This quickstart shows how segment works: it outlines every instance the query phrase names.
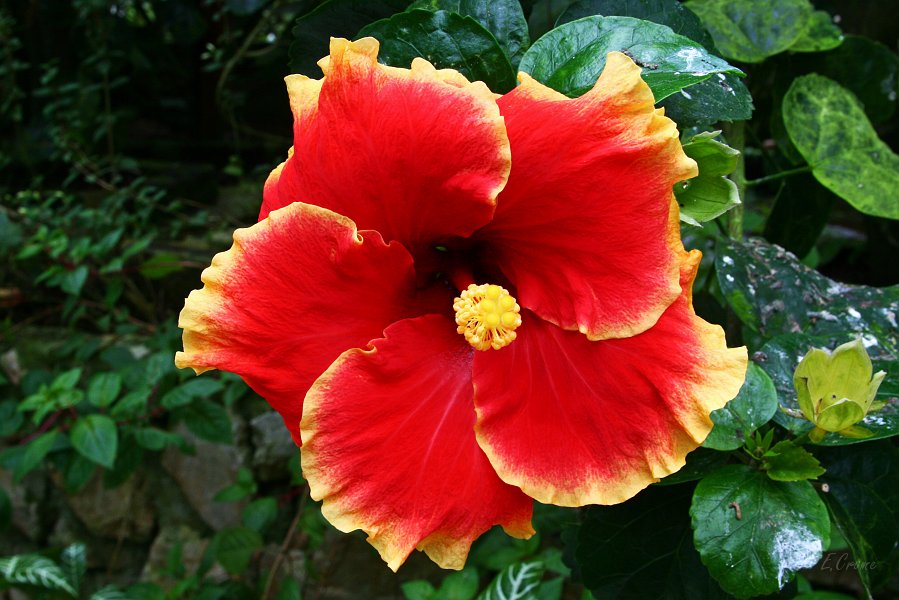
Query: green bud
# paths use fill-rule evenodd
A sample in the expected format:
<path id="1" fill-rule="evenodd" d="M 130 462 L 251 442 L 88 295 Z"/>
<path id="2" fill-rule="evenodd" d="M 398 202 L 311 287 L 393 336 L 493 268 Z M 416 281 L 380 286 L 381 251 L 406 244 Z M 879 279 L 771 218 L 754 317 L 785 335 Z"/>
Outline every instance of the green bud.
<path id="1" fill-rule="evenodd" d="M 800 409 L 805 418 L 815 424 L 816 428 L 811 435 L 813 441 L 819 441 L 828 432 L 837 432 L 854 437 L 863 436 L 865 429 L 855 425 L 871 411 L 876 393 L 885 375 L 883 371 L 873 374 L 873 365 L 860 339 L 839 346 L 832 352 L 816 348 L 811 349 L 802 360 L 794 372 L 794 383 Z"/>

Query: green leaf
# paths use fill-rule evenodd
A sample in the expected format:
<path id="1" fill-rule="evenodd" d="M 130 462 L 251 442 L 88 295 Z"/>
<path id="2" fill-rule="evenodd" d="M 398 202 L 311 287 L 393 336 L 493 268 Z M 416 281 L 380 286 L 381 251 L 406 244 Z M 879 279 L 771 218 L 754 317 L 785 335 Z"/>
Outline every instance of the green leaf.
<path id="1" fill-rule="evenodd" d="M 434 600 L 471 600 L 477 594 L 478 588 L 478 577 L 477 570 L 472 567 L 468 567 L 459 572 L 453 573 L 445 577 L 440 587 L 434 597 Z"/>
<path id="2" fill-rule="evenodd" d="M 812 74 L 796 78 L 783 100 L 783 116 L 787 131 L 795 146 L 812 168 L 812 173 L 819 182 L 863 213 L 886 218 L 899 219 L 899 204 L 894 200 L 899 187 L 899 158 L 877 135 L 858 101 L 849 91 L 827 78 Z"/>
<path id="3" fill-rule="evenodd" d="M 680 216 L 681 220 L 698 226 L 702 223 L 716 218 L 741 203 L 736 183 L 725 177 L 735 170 L 740 152 L 714 139 L 719 132 L 706 132 L 695 136 L 688 142 L 683 145 L 684 152 L 698 163 L 699 175 L 692 179 L 678 183 L 674 188 L 675 195 L 681 209 Z"/>
<path id="4" fill-rule="evenodd" d="M 264 533 L 267 528 L 272 524 L 277 516 L 278 506 L 276 499 L 268 497 L 255 500 L 246 506 L 242 512 L 242 521 L 245 526 L 260 533 Z"/>
<path id="5" fill-rule="evenodd" d="M 425 580 L 413 580 L 401 584 L 401 590 L 405 600 L 432 600 L 437 591 L 432 584 Z"/>
<path id="6" fill-rule="evenodd" d="M 822 495 L 835 523 L 846 540 L 856 564 L 869 566 L 855 570 L 869 592 L 887 583 L 897 571 L 899 564 L 899 547 L 895 544 L 899 536 L 899 451 L 888 442 L 874 442 L 844 448 L 822 449 L 818 456 L 827 470 L 821 479 L 828 485 L 828 493 Z"/>
<path id="7" fill-rule="evenodd" d="M 0 438 L 8 436 L 16 432 L 22 424 L 24 420 L 23 414 L 18 410 L 17 404 L 13 401 L 2 401 L 0 404 Z"/>
<path id="8" fill-rule="evenodd" d="M 63 571 L 51 560 L 42 556 L 30 554 L 28 555 L 19 555 L 0 559 L 0 580 L 12 584 L 21 584 L 34 586 L 46 590 L 58 590 L 66 593 L 77 598 L 77 592 L 66 579 Z"/>
<path id="9" fill-rule="evenodd" d="M 899 356 L 899 329 L 896 324 L 899 313 L 899 286 L 880 288 L 842 284 L 802 265 L 795 256 L 760 239 L 752 239 L 745 242 L 722 240 L 718 242 L 715 264 L 718 282 L 722 292 L 739 319 L 749 328 L 766 337 L 782 334 L 803 332 L 813 335 L 855 334 L 861 336 L 873 360 Z"/>
<path id="10" fill-rule="evenodd" d="M 291 578 L 285 578 L 281 580 L 281 587 L 275 600 L 302 600 L 301 592 L 299 584 L 297 581 Z"/>
<path id="11" fill-rule="evenodd" d="M 57 439 L 58 431 L 53 429 L 33 439 L 27 446 L 23 454 L 22 460 L 19 462 L 14 471 L 14 478 L 18 483 L 28 473 L 38 466 L 43 460 L 53 447 Z"/>
<path id="12" fill-rule="evenodd" d="M 739 70 L 707 52 L 700 44 L 673 32 L 669 27 L 629 17 L 587 17 L 558 27 L 537 40 L 525 54 L 519 67 L 542 83 L 573 98 L 582 95 L 593 87 L 604 67 L 607 53 L 613 51 L 624 52 L 643 68 L 642 76 L 651 89 L 656 101 L 719 73 L 743 74 Z"/>
<path id="13" fill-rule="evenodd" d="M 65 548 L 60 555 L 60 565 L 68 581 L 74 589 L 79 590 L 87 568 L 87 563 L 86 546 L 82 543 L 75 543 Z"/>
<path id="14" fill-rule="evenodd" d="M 160 279 L 177 272 L 184 270 L 181 262 L 182 258 L 178 254 L 170 252 L 163 252 L 156 254 L 146 261 L 142 263 L 139 269 L 141 275 L 149 279 Z"/>
<path id="15" fill-rule="evenodd" d="M 410 4 L 409 9 L 422 9 L 432 11 L 443 10 L 474 18 L 492 34 L 509 59 L 513 69 L 516 68 L 529 44 L 528 27 L 521 5 L 517 0 L 419 0 Z"/>
<path id="16" fill-rule="evenodd" d="M 796 446 L 791 441 L 785 440 L 777 444 L 764 454 L 762 466 L 772 480 L 781 481 L 801 481 L 809 479 L 815 479 L 825 472 L 816 458 L 801 446 Z"/>
<path id="17" fill-rule="evenodd" d="M 239 575 L 246 570 L 254 553 L 263 546 L 263 540 L 257 531 L 244 527 L 235 527 L 221 530 L 215 536 L 210 544 L 215 558 L 230 575 Z"/>
<path id="18" fill-rule="evenodd" d="M 158 451 L 162 450 L 169 445 L 179 445 L 181 438 L 178 434 L 166 431 L 153 427 L 141 427 L 134 430 L 133 434 L 137 443 L 143 448 L 153 451 Z"/>
<path id="19" fill-rule="evenodd" d="M 64 372 L 55 378 L 49 388 L 53 391 L 66 391 L 74 389 L 80 379 L 82 372 L 82 368 L 75 368 Z"/>
<path id="20" fill-rule="evenodd" d="M 373 22 L 405 10 L 411 0 L 329 0 L 322 3 L 312 11 L 298 18 L 293 29 L 293 41 L 289 49 L 290 67 L 292 72 L 299 73 L 316 78 L 320 72 L 316 62 L 329 54 L 329 37 L 353 38 L 360 29 Z"/>
<path id="21" fill-rule="evenodd" d="M 700 447 L 686 454 L 686 463 L 681 469 L 665 477 L 654 485 L 665 486 L 698 480 L 728 463 L 729 455 L 725 453 L 707 448 Z"/>
<path id="22" fill-rule="evenodd" d="M 78 419 L 73 426 L 71 432 L 71 443 L 76 450 L 86 458 L 108 469 L 112 468 L 117 454 L 118 436 L 116 425 L 112 419 L 104 415 L 92 414 Z"/>
<path id="23" fill-rule="evenodd" d="M 102 588 L 96 591 L 90 596 L 88 600 L 134 600 L 131 595 L 120 590 L 114 586 L 110 585 Z"/>
<path id="24" fill-rule="evenodd" d="M 754 363 L 750 363 L 747 370 L 746 379 L 738 395 L 722 408 L 710 413 L 715 426 L 703 443 L 704 447 L 723 451 L 739 449 L 743 445 L 745 437 L 769 421 L 777 411 L 778 401 L 775 387 L 768 375 Z"/>
<path id="25" fill-rule="evenodd" d="M 714 45 L 711 37 L 702 24 L 698 16 L 677 0 L 581 0 L 569 6 L 557 21 L 557 26 L 589 16 L 622 16 L 640 19 L 667 26 L 675 33 L 688 38 L 713 51 Z"/>
<path id="26" fill-rule="evenodd" d="M 68 452 L 69 459 L 64 470 L 64 482 L 67 494 L 77 494 L 88 482 L 96 470 L 97 466 L 94 462 L 89 460 L 76 452 Z"/>
<path id="27" fill-rule="evenodd" d="M 730 122 L 750 119 L 754 108 L 751 94 L 745 84 L 734 74 L 720 74 L 690 87 L 686 94 L 673 94 L 662 101 L 661 105 L 665 110 L 665 114 L 678 123 L 682 129 L 688 126 L 705 126 L 722 121 Z"/>
<path id="28" fill-rule="evenodd" d="M 391 66 L 408 68 L 415 57 L 422 57 L 438 67 L 455 69 L 472 81 L 484 81 L 493 92 L 506 93 L 516 86 L 516 75 L 507 57 L 492 34 L 473 18 L 446 11 L 411 10 L 368 25 L 359 32 L 357 38 L 369 36 L 377 38 L 381 43 L 378 61 Z"/>
<path id="29" fill-rule="evenodd" d="M 825 11 L 814 11 L 810 17 L 808 27 L 805 31 L 789 49 L 795 52 L 819 52 L 828 50 L 838 47 L 843 41 L 844 37 L 840 28 L 835 25 L 830 15 Z"/>
<path id="30" fill-rule="evenodd" d="M 177 416 L 182 419 L 189 430 L 199 437 L 209 441 L 221 443 L 231 443 L 233 439 L 231 422 L 227 412 L 220 404 L 204 399 L 200 399 L 185 407 L 178 409 Z"/>
<path id="31" fill-rule="evenodd" d="M 661 487 L 651 487 L 625 503 L 612 506 L 589 507 L 575 540 L 574 557 L 585 586 L 597 598 L 614 598 L 618 600 L 725 600 L 730 598 L 715 582 L 702 564 L 693 544 L 688 514 L 692 486 Z"/>
<path id="32" fill-rule="evenodd" d="M 502 529 L 495 527 L 479 538 L 473 547 L 469 559 L 468 563 L 494 571 L 500 571 L 511 564 L 524 561 L 538 550 L 540 542 L 540 535 L 535 535 L 526 540 L 509 537 Z"/>
<path id="33" fill-rule="evenodd" d="M 532 561 L 528 562 L 511 564 L 498 574 L 491 583 L 479 596 L 478 600 L 522 600 L 534 598 L 543 576 L 545 569 L 543 561 Z"/>
<path id="34" fill-rule="evenodd" d="M 205 398 L 214 395 L 223 389 L 223 384 L 218 380 L 207 377 L 198 377 L 200 378 L 191 379 L 184 383 L 177 386 L 166 393 L 161 400 L 161 405 L 169 410 L 189 404 L 196 398 Z"/>
<path id="35" fill-rule="evenodd" d="M 802 37 L 808 27 L 814 9 L 807 0 L 769 0 L 763 3 L 752 0 L 689 0 L 685 5 L 698 15 L 714 40 L 716 46 L 726 58 L 743 62 L 756 63 L 790 48 Z"/>
<path id="36" fill-rule="evenodd" d="M 116 400 L 121 390 L 122 384 L 122 378 L 118 373 L 112 372 L 94 374 L 88 385 L 87 396 L 88 401 L 98 407 L 106 407 Z"/>
<path id="37" fill-rule="evenodd" d="M 59 285 L 64 293 L 74 296 L 79 296 L 89 274 L 89 268 L 85 265 L 81 265 L 71 270 L 65 270 L 59 278 Z"/>
<path id="38" fill-rule="evenodd" d="M 780 482 L 769 479 L 765 474 L 745 465 L 730 465 L 703 479 L 696 487 L 690 512 L 694 531 L 694 542 L 703 562 L 725 591 L 741 597 L 774 593 L 784 586 L 799 569 L 810 568 L 818 562 L 829 543 L 830 522 L 826 508 L 809 482 Z"/>
<path id="39" fill-rule="evenodd" d="M 780 405 L 795 412 L 799 411 L 793 379 L 794 372 L 801 359 L 810 348 L 817 347 L 833 349 L 851 339 L 854 334 L 847 332 L 841 334 L 812 336 L 800 333 L 774 337 L 766 343 L 756 355 L 760 365 L 770 376 L 778 393 Z M 885 407 L 871 412 L 858 424 L 870 432 L 870 436 L 863 439 L 849 437 L 836 433 L 829 433 L 816 444 L 829 446 L 848 445 L 899 435 L 899 404 L 891 403 Z M 779 411 L 774 418 L 776 422 L 796 434 L 806 433 L 813 428 L 812 424 L 803 418 L 795 418 Z M 887 377 L 878 391 L 877 398 L 884 401 L 899 395 L 899 379 Z M 884 370 L 891 374 L 899 373 L 899 363 L 890 355 L 886 361 L 883 354 L 878 359 L 872 360 L 874 371 Z"/>

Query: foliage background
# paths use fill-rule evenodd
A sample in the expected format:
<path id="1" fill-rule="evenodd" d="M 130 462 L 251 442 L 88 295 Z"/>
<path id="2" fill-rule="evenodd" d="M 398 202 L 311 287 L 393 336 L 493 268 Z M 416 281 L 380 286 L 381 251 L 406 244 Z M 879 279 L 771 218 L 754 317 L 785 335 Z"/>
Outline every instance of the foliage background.
<path id="1" fill-rule="evenodd" d="M 175 370 L 171 356 L 181 346 L 176 314 L 213 254 L 228 247 L 233 229 L 256 222 L 263 180 L 290 147 L 291 117 L 282 78 L 293 70 L 314 76 L 313 60 L 325 54 L 328 35 L 354 36 L 364 26 L 408 7 L 405 1 L 141 0 L 27 1 L 0 4 L 0 375 L 0 556 L 44 554 L 52 563 L 35 562 L 28 578 L 0 583 L 46 597 L 223 598 L 471 598 L 498 578 L 539 581 L 539 598 L 580 598 L 586 586 L 602 597 L 646 597 L 646 589 L 603 580 L 603 570 L 623 556 L 622 570 L 662 558 L 668 576 L 705 571 L 697 555 L 639 555 L 661 539 L 688 540 L 691 484 L 656 488 L 617 508 L 577 511 L 537 506 L 537 538 L 514 542 L 494 530 L 477 543 L 466 571 L 448 576 L 417 555 L 394 577 L 359 536 L 339 535 L 323 521 L 298 472 L 298 458 L 276 416 L 236 377 L 222 373 L 197 379 Z M 815 340 L 768 341 L 790 331 L 744 303 L 740 285 L 727 287 L 725 256 L 739 257 L 744 245 L 730 246 L 725 237 L 762 236 L 799 257 L 767 256 L 767 245 L 736 267 L 768 259 L 773 273 L 801 261 L 834 281 L 880 287 L 899 283 L 899 224 L 860 212 L 814 181 L 789 137 L 779 107 L 792 81 L 809 72 L 822 72 L 856 93 L 881 140 L 894 151 L 899 145 L 896 109 L 898 25 L 895 2 L 818 0 L 814 8 L 840 17 L 844 48 L 810 53 L 779 52 L 750 63 L 726 58 L 744 70 L 755 111 L 740 118 L 690 119 L 689 94 L 674 94 L 665 104 L 686 135 L 723 128 L 723 141 L 744 151 L 738 181 L 745 207 L 698 227 L 684 225 L 686 243 L 707 252 L 695 295 L 699 314 L 726 327 L 730 342 L 771 354 L 785 346 L 801 353 Z M 864 598 L 866 591 L 855 570 L 826 570 L 823 562 L 779 593 L 784 598 L 825 588 Z M 887 442 L 842 454 L 815 453 L 827 465 L 856 460 L 899 478 L 895 447 Z M 532 40 L 549 30 L 573 2 L 521 2 Z M 895 329 L 846 327 L 800 329 L 811 335 L 871 334 L 895 351 Z M 879 598 L 899 597 L 894 558 L 868 554 L 889 569 L 878 574 Z M 728 598 L 718 587 L 691 595 L 660 576 L 657 597 Z M 897 537 L 895 505 L 886 514 L 885 539 L 858 538 L 882 548 Z M 784 365 L 785 385 L 770 363 L 763 366 L 780 392 L 790 387 L 791 366 Z M 731 459 L 704 449 L 699 474 Z M 632 519 L 650 524 L 654 525 L 613 535 L 614 524 Z M 830 547 L 837 553 L 857 547 L 836 533 Z M 659 506 L 679 507 L 681 520 L 655 516 Z M 778 300 L 777 277 L 765 283 L 768 303 Z M 899 202 L 894 173 L 883 200 Z M 454 3 L 417 2 L 422 8 L 446 7 Z M 875 308 L 896 296 L 871 296 Z M 821 310 L 840 298 L 821 297 Z"/>

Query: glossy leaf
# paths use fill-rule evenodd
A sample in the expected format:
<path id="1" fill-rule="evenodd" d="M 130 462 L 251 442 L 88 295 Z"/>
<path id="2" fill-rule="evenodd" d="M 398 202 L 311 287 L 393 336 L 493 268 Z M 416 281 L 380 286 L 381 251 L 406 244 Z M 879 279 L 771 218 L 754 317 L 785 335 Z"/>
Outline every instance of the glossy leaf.
<path id="1" fill-rule="evenodd" d="M 711 577 L 693 546 L 688 513 L 692 489 L 690 485 L 663 488 L 651 487 L 627 502 L 619 505 L 590 507 L 585 512 L 585 518 L 576 536 L 574 554 L 585 587 L 590 590 L 595 598 L 614 598 L 618 600 L 724 600 L 730 598 Z"/>
<path id="2" fill-rule="evenodd" d="M 327 0 L 307 14 L 298 18 L 293 29 L 293 40 L 289 51 L 291 71 L 315 78 L 319 77 L 320 70 L 316 63 L 323 57 L 328 55 L 330 37 L 353 38 L 361 28 L 371 23 L 405 10 L 411 0 Z"/>
<path id="3" fill-rule="evenodd" d="M 811 167 L 815 177 L 819 182 L 863 213 L 886 218 L 899 219 L 899 204 L 894 196 L 899 188 L 899 157 L 877 135 L 858 101 L 849 91 L 827 78 L 814 74 L 796 78 L 783 100 L 783 118 L 788 133 L 793 143 Z"/>
<path id="4" fill-rule="evenodd" d="M 802 37 L 808 27 L 813 10 L 808 0 L 769 0 L 763 3 L 752 0 L 689 0 L 685 5 L 698 15 L 714 40 L 716 46 L 724 57 L 741 62 L 756 63 L 790 48 Z"/>
<path id="5" fill-rule="evenodd" d="M 433 11 L 444 10 L 472 17 L 493 35 L 509 59 L 513 69 L 517 67 L 529 44 L 528 27 L 521 5 L 517 0 L 418 0 L 410 5 L 409 9 L 421 9 Z"/>
<path id="6" fill-rule="evenodd" d="M 703 25 L 699 17 L 678 0 L 580 0 L 567 8 L 557 21 L 557 26 L 589 16 L 623 16 L 636 18 L 667 26 L 676 34 L 689 38 L 710 50 L 714 48 L 713 40 Z"/>
<path id="7" fill-rule="evenodd" d="M 701 479 L 729 462 L 729 454 L 703 447 L 700 447 L 686 455 L 686 463 L 681 469 L 665 477 L 654 485 L 659 486 L 673 485 Z"/>
<path id="8" fill-rule="evenodd" d="M 378 61 L 391 66 L 408 68 L 415 57 L 425 58 L 438 68 L 449 68 L 457 70 L 471 80 L 484 81 L 493 92 L 502 93 L 510 91 L 516 84 L 516 77 L 509 60 L 492 34 L 473 18 L 446 11 L 411 10 L 368 25 L 358 33 L 357 38 L 369 36 L 377 38 L 381 43 Z"/>
<path id="9" fill-rule="evenodd" d="M 850 547 L 854 561 L 859 564 L 876 564 L 875 568 L 857 568 L 858 576 L 869 591 L 881 586 L 894 576 L 899 565 L 899 548 L 895 543 L 899 536 L 899 451 L 888 442 L 875 442 L 844 448 L 824 450 L 818 454 L 827 471 L 821 478 L 830 488 L 823 497 L 837 526 Z"/>
<path id="10" fill-rule="evenodd" d="M 715 263 L 718 281 L 722 293 L 737 316 L 746 326 L 766 337 L 782 334 L 804 332 L 810 335 L 853 334 L 860 335 L 873 359 L 899 356 L 899 329 L 896 322 L 899 317 L 899 286 L 880 288 L 842 284 L 802 265 L 793 254 L 760 239 L 752 239 L 745 242 L 719 240 Z"/>
<path id="11" fill-rule="evenodd" d="M 835 25 L 829 13 L 825 11 L 815 11 L 810 18 L 808 28 L 789 49 L 795 52 L 819 52 L 836 48 L 843 42 L 844 36 L 839 27 Z"/>
<path id="12" fill-rule="evenodd" d="M 73 447 L 86 458 L 108 469 L 112 468 L 117 454 L 118 444 L 118 435 L 115 422 L 105 415 L 91 414 L 78 419 L 73 426 L 70 434 Z"/>
<path id="13" fill-rule="evenodd" d="M 579 96 L 592 88 L 602 71 L 608 51 L 620 51 L 626 53 L 643 69 L 642 76 L 651 89 L 657 101 L 719 73 L 742 74 L 739 70 L 711 54 L 698 43 L 674 33 L 669 27 L 629 17 L 588 17 L 560 26 L 536 41 L 526 53 L 519 67 L 542 83 L 569 96 Z"/>
<path id="14" fill-rule="evenodd" d="M 696 488 L 690 512 L 694 531 L 694 541 L 703 563 L 725 590 L 740 597 L 774 593 L 783 587 L 799 569 L 812 567 L 818 562 L 830 540 L 830 522 L 826 508 L 809 482 L 774 482 L 763 473 L 745 465 L 730 465 L 703 479 Z"/>
<path id="15" fill-rule="evenodd" d="M 736 166 L 740 152 L 715 139 L 717 133 L 707 132 L 695 136 L 688 142 L 683 145 L 684 152 L 696 161 L 699 167 L 699 175 L 692 179 L 676 184 L 674 189 L 681 211 L 680 216 L 683 221 L 698 226 L 702 223 L 716 218 L 741 203 L 736 184 L 725 176 L 730 174 Z"/>
<path id="16" fill-rule="evenodd" d="M 661 106 L 665 108 L 667 115 L 683 127 L 710 124 L 723 121 L 729 122 L 747 120 L 751 117 L 754 107 L 750 92 L 740 78 L 732 74 L 724 74 L 723 78 L 716 76 L 692 86 L 687 90 L 687 94 L 673 94 L 662 101 Z"/>
<path id="17" fill-rule="evenodd" d="M 745 437 L 769 421 L 778 409 L 777 394 L 773 384 L 767 374 L 754 363 L 750 363 L 747 370 L 746 379 L 738 395 L 722 408 L 712 412 L 711 417 L 715 425 L 703 443 L 704 447 L 719 450 L 734 450 L 742 447 Z"/>

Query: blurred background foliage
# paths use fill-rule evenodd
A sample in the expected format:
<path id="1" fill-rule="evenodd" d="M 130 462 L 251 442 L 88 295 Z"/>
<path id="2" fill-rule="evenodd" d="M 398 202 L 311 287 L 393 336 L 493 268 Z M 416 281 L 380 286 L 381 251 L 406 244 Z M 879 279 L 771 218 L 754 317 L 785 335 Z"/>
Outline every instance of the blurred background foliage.
<path id="1" fill-rule="evenodd" d="M 410 5 L 402 0 L 372 2 L 256 0 L 8 0 L 0 4 L 0 407 L 0 556 L 23 555 L 26 565 L 0 561 L 4 587 L 25 590 L 34 597 L 149 598 L 355 598 L 464 599 L 527 582 L 539 584 L 523 598 L 578 598 L 607 584 L 570 570 L 578 543 L 562 537 L 595 535 L 591 523 L 610 527 L 620 514 L 536 507 L 537 536 L 529 541 L 513 540 L 494 530 L 477 542 L 466 570 L 446 575 L 416 553 L 395 577 L 358 535 L 339 535 L 322 519 L 300 476 L 297 453 L 277 416 L 235 376 L 224 373 L 198 379 L 175 369 L 171 357 L 181 346 L 176 314 L 213 254 L 228 247 L 232 230 L 256 222 L 264 179 L 290 147 L 291 119 L 282 77 L 296 70 L 315 77 L 314 60 L 327 53 L 328 35 L 349 35 Z M 754 109 L 744 130 L 724 122 L 724 140 L 744 150 L 746 187 L 742 229 L 785 247 L 804 263 L 839 281 L 879 287 L 899 283 L 899 224 L 862 213 L 816 183 L 806 171 L 785 178 L 777 174 L 802 169 L 803 161 L 786 132 L 780 104 L 795 77 L 817 71 L 855 93 L 880 137 L 894 152 L 899 145 L 896 93 L 898 72 L 896 2 L 817 0 L 814 8 L 827 12 L 847 36 L 838 47 L 809 53 L 781 52 L 746 64 L 725 55 L 745 71 Z M 696 306 L 708 320 L 724 324 L 733 342 L 764 343 L 756 332 L 741 329 L 742 314 L 731 305 L 713 273 L 715 240 L 728 225 L 727 215 L 700 228 L 685 225 L 685 240 L 709 253 L 697 283 Z M 590 2 L 521 1 L 531 41 L 554 27 L 590 12 Z M 711 123 L 692 122 L 684 94 L 665 103 L 687 134 L 710 129 Z M 834 580 L 819 571 L 816 579 L 832 589 L 863 594 L 858 579 Z M 660 487 L 643 498 L 678 506 L 690 498 Z M 623 550 L 605 539 L 595 545 L 608 562 Z M 620 507 L 621 519 L 652 512 L 652 505 Z M 510 39 L 510 60 L 517 64 L 528 41 Z M 803 579 L 778 597 L 812 590 Z M 888 573 L 881 584 L 897 593 Z M 440 2 L 416 2 L 422 8 L 437 8 Z M 586 518 L 580 533 L 569 527 Z"/>

